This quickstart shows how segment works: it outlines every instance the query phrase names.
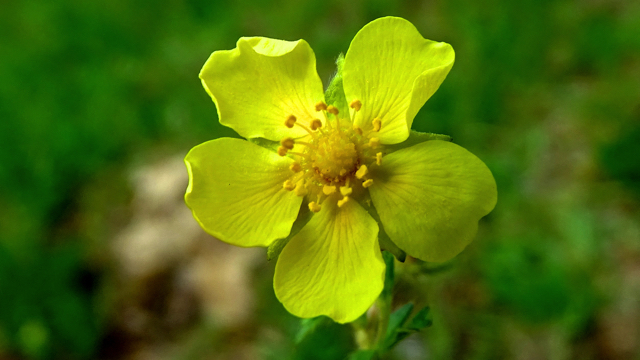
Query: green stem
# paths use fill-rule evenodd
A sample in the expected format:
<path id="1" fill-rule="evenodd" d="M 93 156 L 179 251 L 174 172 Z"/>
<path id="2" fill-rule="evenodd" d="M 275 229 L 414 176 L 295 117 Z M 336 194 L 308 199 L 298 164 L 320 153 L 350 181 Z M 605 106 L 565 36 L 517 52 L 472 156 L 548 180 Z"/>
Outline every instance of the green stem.
<path id="1" fill-rule="evenodd" d="M 391 308 L 393 295 L 394 277 L 394 256 L 390 253 L 384 250 L 382 254 L 386 265 L 386 271 L 385 275 L 384 288 L 376 302 L 378 309 L 378 323 L 375 344 L 375 349 L 379 356 L 382 356 L 386 351 L 385 341 L 386 341 L 387 330 L 391 313 Z"/>

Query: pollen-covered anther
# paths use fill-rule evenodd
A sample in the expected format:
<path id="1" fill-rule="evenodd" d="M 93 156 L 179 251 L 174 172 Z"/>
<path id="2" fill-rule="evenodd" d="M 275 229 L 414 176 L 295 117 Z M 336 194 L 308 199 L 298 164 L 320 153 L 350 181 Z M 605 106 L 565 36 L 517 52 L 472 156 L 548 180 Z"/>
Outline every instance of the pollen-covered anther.
<path id="1" fill-rule="evenodd" d="M 330 195 L 336 192 L 336 186 L 328 185 L 324 185 L 323 189 L 322 190 L 325 195 Z"/>
<path id="2" fill-rule="evenodd" d="M 382 158 L 383 156 L 382 152 L 378 152 L 376 155 L 376 163 L 379 167 L 380 166 L 382 162 Z"/>
<path id="3" fill-rule="evenodd" d="M 356 99 L 357 100 L 353 100 L 350 104 L 350 107 L 354 109 L 356 112 L 360 110 L 362 105 L 361 101 Z"/>
<path id="4" fill-rule="evenodd" d="M 294 182 L 289 179 L 283 183 L 283 188 L 289 191 L 291 191 L 295 189 L 296 185 Z"/>
<path id="5" fill-rule="evenodd" d="M 367 175 L 368 171 L 368 169 L 366 165 L 361 165 L 359 169 L 355 172 L 357 173 L 355 174 L 358 179 L 361 179 Z"/>
<path id="6" fill-rule="evenodd" d="M 293 138 L 288 137 L 281 140 L 281 143 L 280 141 L 281 146 L 289 150 L 293 149 L 295 142 Z"/>
<path id="7" fill-rule="evenodd" d="M 321 210 L 321 205 L 320 205 L 314 201 L 308 204 L 310 211 L 317 213 L 318 212 Z"/>
<path id="8" fill-rule="evenodd" d="M 326 109 L 326 111 L 334 115 L 338 115 L 339 113 L 339 109 L 332 105 L 329 105 Z"/>
<path id="9" fill-rule="evenodd" d="M 316 102 L 315 109 L 316 111 L 320 111 L 327 110 L 327 104 L 321 101 L 317 103 Z"/>
<path id="10" fill-rule="evenodd" d="M 352 194 L 353 190 L 351 187 L 346 186 L 342 186 L 341 188 L 340 186 L 340 192 L 344 197 L 348 196 Z"/>
<path id="11" fill-rule="evenodd" d="M 369 179 L 365 181 L 362 184 L 362 185 L 365 189 L 366 188 L 370 187 L 373 183 L 373 180 L 371 179 Z"/>
<path id="12" fill-rule="evenodd" d="M 381 128 L 381 120 L 378 118 L 374 118 L 372 121 L 373 131 L 375 132 L 379 132 Z"/>
<path id="13" fill-rule="evenodd" d="M 297 118 L 293 115 L 289 115 L 289 116 L 285 121 L 285 126 L 289 128 L 293 128 L 297 120 Z"/>
<path id="14" fill-rule="evenodd" d="M 348 202 L 350 198 L 347 196 L 345 196 L 345 197 L 337 202 L 338 207 L 342 207 L 343 206 Z"/>
<path id="15" fill-rule="evenodd" d="M 283 156 L 287 155 L 288 149 L 282 146 L 281 146 L 279 147 L 278 147 L 277 151 L 278 155 Z"/>
<path id="16" fill-rule="evenodd" d="M 368 143 L 370 147 L 375 148 L 379 146 L 380 144 L 380 139 L 376 137 L 373 137 L 369 139 L 369 143 Z"/>
<path id="17" fill-rule="evenodd" d="M 300 163 L 294 162 L 289 167 L 290 170 L 296 173 L 302 171 L 302 167 Z"/>
<path id="18" fill-rule="evenodd" d="M 314 131 L 322 127 L 322 123 L 321 120 L 317 119 L 314 119 L 310 124 L 310 128 Z"/>

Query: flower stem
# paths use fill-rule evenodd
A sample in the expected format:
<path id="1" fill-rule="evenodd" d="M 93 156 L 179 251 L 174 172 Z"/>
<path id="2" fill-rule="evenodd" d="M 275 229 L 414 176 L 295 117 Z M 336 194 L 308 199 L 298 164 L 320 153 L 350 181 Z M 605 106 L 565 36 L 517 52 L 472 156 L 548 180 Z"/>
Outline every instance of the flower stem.
<path id="1" fill-rule="evenodd" d="M 375 349 L 380 357 L 382 355 L 386 352 L 386 338 L 388 325 L 391 312 L 391 308 L 393 297 L 394 275 L 394 256 L 387 251 L 383 251 L 382 253 L 386 266 L 386 270 L 384 284 L 384 288 L 376 302 L 378 309 L 378 323 L 375 344 Z"/>

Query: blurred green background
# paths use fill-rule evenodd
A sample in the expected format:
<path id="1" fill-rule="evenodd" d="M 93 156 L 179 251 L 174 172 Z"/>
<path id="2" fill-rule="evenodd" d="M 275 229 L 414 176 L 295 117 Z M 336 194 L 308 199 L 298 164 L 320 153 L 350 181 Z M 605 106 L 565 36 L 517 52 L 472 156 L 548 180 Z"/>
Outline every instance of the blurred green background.
<path id="1" fill-rule="evenodd" d="M 265 250 L 232 248 L 202 233 L 181 200 L 187 177 L 181 159 L 192 146 L 212 138 L 236 135 L 218 124 L 215 108 L 196 76 L 211 51 L 233 48 L 240 36 L 265 36 L 287 40 L 306 39 L 316 52 L 319 73 L 326 85 L 334 70 L 334 60 L 361 27 L 378 16 L 395 15 L 411 20 L 426 38 L 449 42 L 456 51 L 456 63 L 446 81 L 416 117 L 413 129 L 452 135 L 455 141 L 483 159 L 492 170 L 499 186 L 499 205 L 481 223 L 479 235 L 466 251 L 444 267 L 412 261 L 397 266 L 398 280 L 395 290 L 398 306 L 407 301 L 431 305 L 434 324 L 426 332 L 409 337 L 389 357 L 397 359 L 640 359 L 640 3 L 632 0 L 410 1 L 185 0 L 84 2 L 80 1 L 4 0 L 0 15 L 0 359 L 343 359 L 354 346 L 349 326 L 324 324 L 296 344 L 299 320 L 288 314 L 276 300 L 271 286 L 274 264 L 266 261 Z"/>

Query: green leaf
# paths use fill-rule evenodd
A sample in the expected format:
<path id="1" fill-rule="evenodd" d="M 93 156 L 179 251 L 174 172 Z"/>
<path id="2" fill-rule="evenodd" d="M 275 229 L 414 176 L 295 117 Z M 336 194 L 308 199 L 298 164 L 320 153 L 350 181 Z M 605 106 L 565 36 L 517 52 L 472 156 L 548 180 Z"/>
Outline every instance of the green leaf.
<path id="1" fill-rule="evenodd" d="M 344 63 L 344 54 L 341 53 L 336 60 L 337 70 L 330 83 L 325 93 L 325 99 L 328 104 L 337 107 L 340 112 L 340 118 L 350 118 L 346 97 L 343 88 L 343 82 L 342 71 Z"/>
<path id="2" fill-rule="evenodd" d="M 267 257 L 268 261 L 277 259 L 280 254 L 289 241 L 309 222 L 312 217 L 313 213 L 309 210 L 307 206 L 301 206 L 299 211 L 298 216 L 294 222 L 290 233 L 287 237 L 276 240 L 269 245 L 267 249 Z"/>
<path id="3" fill-rule="evenodd" d="M 347 360 L 371 360 L 375 358 L 375 350 L 369 350 L 359 350 L 350 354 Z"/>
<path id="4" fill-rule="evenodd" d="M 405 337 L 400 338 L 401 329 L 409 317 L 412 311 L 414 306 L 412 303 L 409 303 L 404 305 L 391 314 L 390 317 L 385 340 L 384 345 L 385 350 L 390 349 L 398 342 Z"/>
<path id="5" fill-rule="evenodd" d="M 430 307 L 426 306 L 416 313 L 407 327 L 409 329 L 418 331 L 424 328 L 428 327 L 432 325 L 432 320 L 430 316 Z"/>

